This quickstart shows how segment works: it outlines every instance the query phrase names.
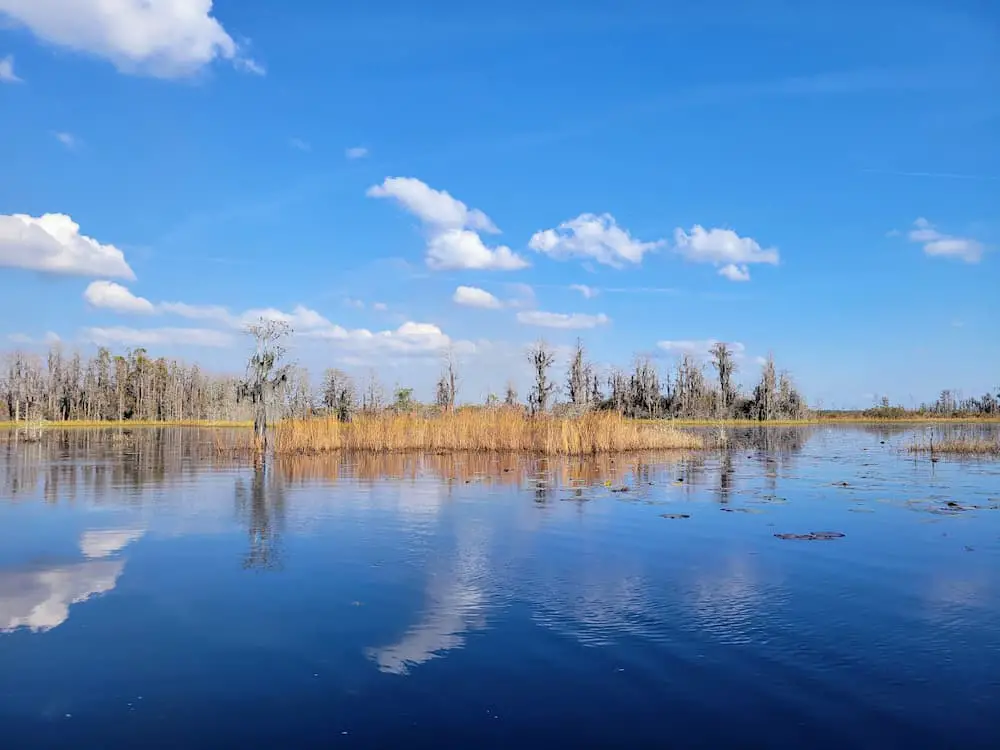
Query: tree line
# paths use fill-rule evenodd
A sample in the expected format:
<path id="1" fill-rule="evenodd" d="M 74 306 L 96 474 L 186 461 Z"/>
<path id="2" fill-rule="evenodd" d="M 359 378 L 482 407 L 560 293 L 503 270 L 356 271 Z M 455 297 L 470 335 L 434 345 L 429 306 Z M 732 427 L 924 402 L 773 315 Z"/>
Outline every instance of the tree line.
<path id="1" fill-rule="evenodd" d="M 388 393 L 374 372 L 360 382 L 341 369 L 327 369 L 315 389 L 307 369 L 282 362 L 285 352 L 282 341 L 291 332 L 287 325 L 263 320 L 247 329 L 255 341 L 244 376 L 211 373 L 174 359 L 151 356 L 144 347 L 117 354 L 102 346 L 90 358 L 54 345 L 45 356 L 18 351 L 5 355 L 0 363 L 0 421 L 253 421 L 261 436 L 268 420 L 324 414 L 346 421 L 358 413 L 431 409 L 448 412 L 457 408 L 460 380 L 457 363 L 451 355 L 446 358 L 430 405 L 417 402 L 410 387 L 398 386 Z M 788 374 L 778 371 L 769 357 L 754 388 L 744 395 L 735 381 L 738 365 L 733 349 L 722 342 L 713 346 L 707 366 L 686 354 L 663 377 L 651 358 L 639 357 L 630 371 L 614 369 L 602 377 L 579 340 L 568 361 L 565 383 L 559 383 L 552 372 L 557 360 L 552 348 L 540 342 L 527 351 L 533 376 L 529 392 L 522 402 L 514 384 L 509 382 L 502 396 L 490 393 L 483 406 L 521 408 L 535 414 L 548 412 L 575 413 L 590 409 L 613 410 L 632 418 L 739 418 L 763 421 L 801 418 L 807 405 Z"/>

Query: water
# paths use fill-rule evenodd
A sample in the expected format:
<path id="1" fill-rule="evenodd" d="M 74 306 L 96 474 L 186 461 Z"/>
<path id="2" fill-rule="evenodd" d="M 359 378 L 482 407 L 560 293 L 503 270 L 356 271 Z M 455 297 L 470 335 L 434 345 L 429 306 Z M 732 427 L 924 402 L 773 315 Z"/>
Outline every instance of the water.
<path id="1" fill-rule="evenodd" d="M 819 426 L 739 436 L 729 453 L 555 461 L 474 456 L 343 457 L 271 463 L 266 473 L 218 459 L 213 434 L 191 430 L 43 433 L 37 442 L 0 434 L 0 746 L 5 748 L 430 747 L 753 747 L 785 748 L 1000 747 L 1000 462 L 915 459 L 904 451 L 915 430 Z M 783 541 L 774 534 L 837 531 L 845 537 L 827 541 Z"/>

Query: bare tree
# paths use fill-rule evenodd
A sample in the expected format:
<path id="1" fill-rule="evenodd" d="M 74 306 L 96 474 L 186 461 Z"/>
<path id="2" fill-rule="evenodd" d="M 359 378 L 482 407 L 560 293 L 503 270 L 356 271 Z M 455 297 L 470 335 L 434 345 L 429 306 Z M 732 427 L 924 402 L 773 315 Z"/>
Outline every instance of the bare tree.
<path id="1" fill-rule="evenodd" d="M 322 405 L 341 422 L 349 422 L 353 413 L 357 399 L 356 389 L 353 380 L 347 374 L 340 370 L 332 368 L 325 371 L 322 388 Z"/>
<path id="2" fill-rule="evenodd" d="M 586 360 L 586 354 L 582 341 L 577 339 L 567 376 L 567 393 L 571 404 L 581 407 L 585 406 L 590 402 L 591 390 L 592 367 Z"/>
<path id="3" fill-rule="evenodd" d="M 518 393 L 513 381 L 508 381 L 505 390 L 504 405 L 510 407 L 514 407 L 518 405 Z"/>
<path id="4" fill-rule="evenodd" d="M 554 362 L 554 354 L 544 341 L 539 341 L 528 351 L 528 357 L 534 369 L 535 377 L 534 384 L 528 396 L 528 404 L 531 414 L 540 414 L 547 411 L 549 401 L 555 389 L 555 384 L 550 381 L 549 376 L 550 369 Z"/>
<path id="5" fill-rule="evenodd" d="M 362 400 L 362 409 L 368 413 L 375 413 L 380 411 L 384 407 L 385 391 L 375 371 L 371 370 L 368 376 Z"/>
<path id="6" fill-rule="evenodd" d="M 634 417 L 657 418 L 661 416 L 662 404 L 662 394 L 658 375 L 649 357 L 639 357 L 636 361 L 635 368 L 629 382 L 628 403 L 628 413 Z"/>
<path id="7" fill-rule="evenodd" d="M 719 386 L 719 392 L 717 402 L 717 415 L 721 418 L 730 417 L 738 395 L 733 385 L 733 376 L 737 369 L 732 350 L 726 343 L 718 342 L 709 350 L 712 357 L 712 365 L 718 374 Z"/>
<path id="8" fill-rule="evenodd" d="M 258 322 L 247 326 L 247 333 L 254 338 L 255 348 L 249 357 L 246 369 L 246 378 L 243 382 L 240 391 L 243 397 L 249 399 L 253 409 L 255 438 L 261 450 L 265 450 L 267 446 L 267 426 L 268 408 L 288 379 L 289 375 L 289 365 L 278 366 L 286 351 L 282 341 L 291 333 L 291 328 L 287 322 L 261 318 Z"/>
<path id="9" fill-rule="evenodd" d="M 777 412 L 777 377 L 774 362 L 773 355 L 769 354 L 767 359 L 762 368 L 761 378 L 754 391 L 754 397 L 751 411 L 754 418 L 761 421 L 769 421 L 775 419 Z"/>
<path id="10" fill-rule="evenodd" d="M 450 412 L 454 410 L 456 404 L 458 375 L 453 352 L 449 351 L 446 357 L 444 367 L 436 386 L 435 403 L 444 410 Z"/>

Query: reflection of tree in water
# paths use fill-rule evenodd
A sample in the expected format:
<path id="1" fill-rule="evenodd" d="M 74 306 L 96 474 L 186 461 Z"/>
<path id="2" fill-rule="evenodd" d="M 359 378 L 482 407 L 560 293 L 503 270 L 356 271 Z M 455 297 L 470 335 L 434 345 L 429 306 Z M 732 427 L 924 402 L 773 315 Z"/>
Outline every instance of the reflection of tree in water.
<path id="1" fill-rule="evenodd" d="M 725 504 L 729 502 L 731 493 L 734 473 L 733 464 L 733 457 L 731 451 L 723 451 L 718 474 L 719 485 L 718 492 L 720 502 Z"/>
<path id="2" fill-rule="evenodd" d="M 281 565 L 281 540 L 285 525 L 286 510 L 283 484 L 261 463 L 256 464 L 249 486 L 243 478 L 237 479 L 235 493 L 237 513 L 247 528 L 249 549 L 244 560 L 244 568 L 262 570 L 280 569 Z"/>

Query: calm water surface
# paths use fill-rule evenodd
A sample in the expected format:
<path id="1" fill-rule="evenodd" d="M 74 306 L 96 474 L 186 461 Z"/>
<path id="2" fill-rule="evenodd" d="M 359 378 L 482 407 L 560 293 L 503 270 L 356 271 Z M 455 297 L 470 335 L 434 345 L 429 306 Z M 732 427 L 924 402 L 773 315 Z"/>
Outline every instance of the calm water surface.
<path id="1" fill-rule="evenodd" d="M 821 428 L 784 429 L 745 437 L 729 453 L 558 461 L 473 456 L 343 457 L 271 463 L 265 471 L 218 460 L 212 434 L 195 430 L 44 433 L 38 442 L 0 434 L 0 748 L 86 748 L 539 747 L 998 748 L 1000 740 L 1000 462 L 914 459 L 904 450 L 925 429 Z M 774 534 L 836 531 L 846 536 L 828 541 L 781 541 Z"/>

